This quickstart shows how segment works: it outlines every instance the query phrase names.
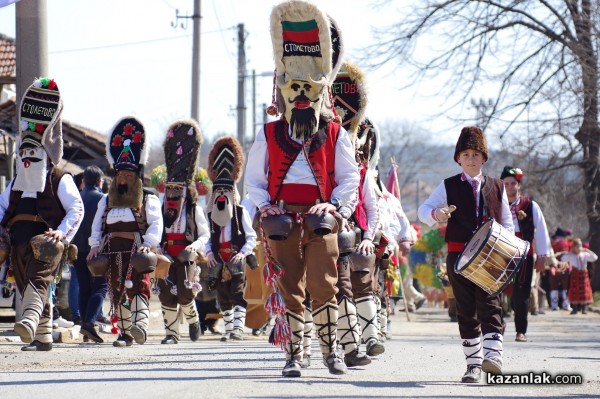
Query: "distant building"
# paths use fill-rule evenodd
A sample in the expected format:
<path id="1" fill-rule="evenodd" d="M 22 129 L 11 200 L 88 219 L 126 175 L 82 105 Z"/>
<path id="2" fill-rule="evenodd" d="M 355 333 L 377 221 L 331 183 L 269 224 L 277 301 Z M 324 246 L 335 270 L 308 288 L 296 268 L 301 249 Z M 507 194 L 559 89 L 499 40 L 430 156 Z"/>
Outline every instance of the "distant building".
<path id="1" fill-rule="evenodd" d="M 14 167 L 12 159 L 12 144 L 18 133 L 16 94 L 15 86 L 16 82 L 16 51 L 15 40 L 0 33 L 0 176 L 5 176 L 8 184 L 9 171 Z M 63 130 L 64 150 L 63 160 L 58 166 L 73 174 L 79 173 L 86 167 L 93 164 L 99 166 L 105 173 L 110 174 L 110 166 L 105 156 L 105 135 L 96 131 L 63 120 L 62 125 Z"/>

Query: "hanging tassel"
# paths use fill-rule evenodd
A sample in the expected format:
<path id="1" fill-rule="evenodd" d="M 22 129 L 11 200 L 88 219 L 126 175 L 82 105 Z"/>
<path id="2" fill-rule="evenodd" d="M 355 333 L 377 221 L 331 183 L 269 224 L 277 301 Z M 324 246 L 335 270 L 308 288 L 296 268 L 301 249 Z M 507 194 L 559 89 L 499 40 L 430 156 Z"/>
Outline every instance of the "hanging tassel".
<path id="1" fill-rule="evenodd" d="M 158 286 L 153 286 L 151 290 L 153 294 L 158 296 L 158 294 L 159 296 L 161 291 L 160 288 Z"/>
<path id="2" fill-rule="evenodd" d="M 270 314 L 275 315 L 281 315 L 285 314 L 285 304 L 279 292 L 275 290 L 268 298 L 265 304 L 265 308 Z"/>
<path id="3" fill-rule="evenodd" d="M 272 330 L 269 337 L 269 343 L 273 345 L 278 346 L 283 350 L 285 350 L 286 346 L 291 340 L 291 331 L 288 323 L 282 318 L 278 317 Z"/>
<path id="4" fill-rule="evenodd" d="M 196 282 L 195 281 L 192 285 L 192 291 L 195 295 L 196 294 L 202 291 L 202 288 L 200 283 Z"/>

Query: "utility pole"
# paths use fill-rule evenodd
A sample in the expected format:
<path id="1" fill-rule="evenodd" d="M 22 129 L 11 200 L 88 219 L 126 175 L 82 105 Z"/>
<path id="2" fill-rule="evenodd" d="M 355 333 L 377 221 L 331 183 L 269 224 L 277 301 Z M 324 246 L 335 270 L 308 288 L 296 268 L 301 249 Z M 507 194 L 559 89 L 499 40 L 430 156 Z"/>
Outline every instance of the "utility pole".
<path id="1" fill-rule="evenodd" d="M 245 154 L 246 152 L 245 140 L 246 122 L 245 87 L 246 71 L 245 40 L 245 35 L 244 24 L 240 23 L 238 26 L 238 84 L 237 119 L 237 134 L 238 140 Z M 245 174 L 243 171 L 241 181 L 242 188 L 240 192 L 242 199 L 245 195 Z"/>
<path id="2" fill-rule="evenodd" d="M 194 0 L 194 14 L 192 15 L 193 21 L 193 46 L 192 65 L 192 69 L 191 118 L 199 122 L 200 118 L 200 83 L 201 73 L 200 60 L 201 38 L 201 0 Z"/>
<path id="3" fill-rule="evenodd" d="M 238 140 L 243 148 L 245 149 L 245 139 L 246 121 L 245 114 L 246 110 L 245 99 L 245 89 L 246 67 L 245 44 L 245 35 L 244 24 L 240 23 L 238 26 L 238 84 L 237 119 L 237 132 Z"/>
<path id="4" fill-rule="evenodd" d="M 193 23 L 193 41 L 192 64 L 192 73 L 191 82 L 192 86 L 191 93 L 191 118 L 199 122 L 200 114 L 200 71 L 201 73 L 200 62 L 201 36 L 201 0 L 194 0 L 194 12 L 192 16 L 184 15 L 179 15 L 179 10 L 175 9 L 176 17 L 175 21 L 171 22 L 171 26 L 175 28 L 179 27 L 185 30 L 188 25 L 187 20 L 192 19 Z M 179 22 L 180 18 L 183 22 Z"/>
<path id="5" fill-rule="evenodd" d="M 27 87 L 38 77 L 47 77 L 48 73 L 48 57 L 47 0 L 29 0 L 16 2 L 15 16 L 16 20 L 16 36 L 15 41 L 17 58 L 16 81 L 17 107 Z M 14 143 L 9 138 L 9 153 L 11 153 L 8 170 L 10 180 L 14 177 Z M 16 135 L 18 135 L 20 127 L 17 127 Z M 17 113 L 21 111 L 17 109 Z"/>

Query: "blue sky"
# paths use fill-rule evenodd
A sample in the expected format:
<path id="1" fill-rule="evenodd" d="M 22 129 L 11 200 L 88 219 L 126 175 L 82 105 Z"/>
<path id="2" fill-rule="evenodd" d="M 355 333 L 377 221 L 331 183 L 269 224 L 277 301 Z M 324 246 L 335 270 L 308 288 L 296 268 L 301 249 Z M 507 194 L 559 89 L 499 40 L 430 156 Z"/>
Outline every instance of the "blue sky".
<path id="1" fill-rule="evenodd" d="M 64 97 L 64 119 L 106 133 L 122 116 L 135 115 L 143 122 L 149 132 L 162 140 L 166 128 L 173 120 L 190 116 L 192 33 L 191 20 L 186 29 L 171 27 L 178 8 L 180 15 L 192 15 L 193 0 L 52 0 L 47 2 L 49 66 L 50 75 L 56 79 Z M 259 0 L 204 0 L 202 4 L 202 15 L 200 124 L 207 138 L 223 133 L 236 134 L 237 126 L 235 109 L 237 100 L 237 25 L 244 22 L 247 33 L 247 68 L 249 74 L 254 68 L 258 74 L 269 73 L 268 77 L 257 77 L 257 104 L 271 103 L 273 61 L 269 27 L 270 11 L 277 1 Z M 380 123 L 388 120 L 407 121 L 443 136 L 454 137 L 456 132 L 444 128 L 448 122 L 434 121 L 431 116 L 439 109 L 434 99 L 415 94 L 418 90 L 400 91 L 406 76 L 399 67 L 390 67 L 369 73 L 369 116 Z M 329 0 L 320 2 L 323 9 L 334 17 L 344 32 L 347 57 L 353 61 L 361 57 L 360 49 L 376 40 L 371 33 L 371 25 L 386 26 L 401 14 L 373 8 L 367 0 Z M 0 8 L 0 33 L 15 36 L 15 4 Z M 247 137 L 252 137 L 252 84 L 247 80 Z M 263 118 L 258 110 L 258 122 Z"/>

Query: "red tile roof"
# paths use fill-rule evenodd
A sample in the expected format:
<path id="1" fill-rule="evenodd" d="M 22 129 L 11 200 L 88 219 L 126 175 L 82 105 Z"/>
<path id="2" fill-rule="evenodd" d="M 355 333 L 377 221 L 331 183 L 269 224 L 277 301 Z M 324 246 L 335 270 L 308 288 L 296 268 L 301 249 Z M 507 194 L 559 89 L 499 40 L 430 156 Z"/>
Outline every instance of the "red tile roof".
<path id="1" fill-rule="evenodd" d="M 15 40 L 3 34 L 0 34 L 0 78 L 12 77 L 16 77 L 16 49 Z"/>

